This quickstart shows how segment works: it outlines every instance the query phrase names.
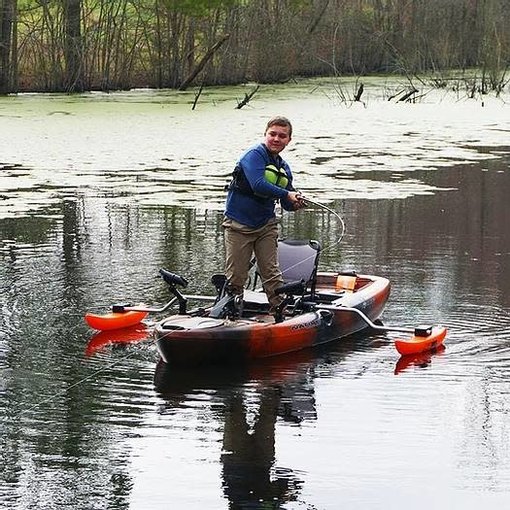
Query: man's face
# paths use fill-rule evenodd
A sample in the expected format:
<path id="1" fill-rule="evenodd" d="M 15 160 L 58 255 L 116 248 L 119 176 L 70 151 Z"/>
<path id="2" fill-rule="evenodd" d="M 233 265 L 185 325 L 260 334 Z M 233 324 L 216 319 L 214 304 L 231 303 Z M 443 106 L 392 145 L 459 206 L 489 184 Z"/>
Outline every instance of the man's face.
<path id="1" fill-rule="evenodd" d="M 265 134 L 265 144 L 271 153 L 276 154 L 280 153 L 288 144 L 291 140 L 291 137 L 289 133 L 290 128 L 286 126 L 273 125 L 268 128 Z"/>

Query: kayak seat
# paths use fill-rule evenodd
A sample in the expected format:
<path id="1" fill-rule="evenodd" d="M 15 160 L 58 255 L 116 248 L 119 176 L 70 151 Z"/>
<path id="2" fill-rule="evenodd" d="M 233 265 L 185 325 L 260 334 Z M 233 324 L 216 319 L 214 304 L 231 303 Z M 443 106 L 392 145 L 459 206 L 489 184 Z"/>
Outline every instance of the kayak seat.
<path id="1" fill-rule="evenodd" d="M 278 257 L 279 265 L 284 281 L 284 285 L 295 283 L 304 282 L 305 292 L 309 293 L 310 297 L 314 298 L 315 294 L 316 280 L 321 246 L 319 242 L 314 240 L 300 240 L 284 239 L 278 241 Z M 261 278 L 258 268 L 256 268 L 253 288 L 255 289 Z M 296 285 L 296 294 L 302 295 L 302 286 Z"/>
<path id="2" fill-rule="evenodd" d="M 278 257 L 280 268 L 285 283 L 304 280 L 306 287 L 310 288 L 310 293 L 315 294 L 316 278 L 321 247 L 319 242 L 314 240 L 297 240 L 286 239 L 278 241 Z"/>

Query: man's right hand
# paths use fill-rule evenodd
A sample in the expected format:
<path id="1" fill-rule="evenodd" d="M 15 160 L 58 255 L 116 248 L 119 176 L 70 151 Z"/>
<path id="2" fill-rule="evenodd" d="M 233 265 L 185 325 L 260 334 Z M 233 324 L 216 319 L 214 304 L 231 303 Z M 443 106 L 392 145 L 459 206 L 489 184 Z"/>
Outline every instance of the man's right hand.
<path id="1" fill-rule="evenodd" d="M 288 199 L 292 204 L 294 208 L 294 210 L 302 209 L 302 208 L 306 207 L 306 203 L 302 196 L 300 192 L 290 191 L 288 193 Z"/>

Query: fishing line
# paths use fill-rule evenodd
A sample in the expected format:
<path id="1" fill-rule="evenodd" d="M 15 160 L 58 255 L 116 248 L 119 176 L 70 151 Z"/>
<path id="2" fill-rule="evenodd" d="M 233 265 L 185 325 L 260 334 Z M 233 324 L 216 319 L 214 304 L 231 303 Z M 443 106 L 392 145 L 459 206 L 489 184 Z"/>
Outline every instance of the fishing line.
<path id="1" fill-rule="evenodd" d="M 95 378 L 100 374 L 115 367 L 135 355 L 140 350 L 135 349 L 117 360 L 113 361 L 102 367 L 96 370 L 92 373 L 82 378 L 68 386 L 64 389 L 50 395 L 27 408 L 22 408 L 14 409 L 18 416 L 23 415 L 41 407 L 42 405 L 55 400 L 59 397 L 67 394 L 69 390 L 77 387 L 87 381 Z M 154 345 L 158 339 L 155 338 L 146 343 L 150 346 Z M 79 325 L 75 325 L 73 329 L 78 329 Z M 151 333 L 149 330 L 147 340 L 148 340 Z"/>
<path id="2" fill-rule="evenodd" d="M 336 211 L 321 203 L 317 202 L 305 197 L 302 197 L 304 201 L 321 208 L 334 215 L 338 220 L 341 226 L 341 232 L 338 239 L 330 245 L 325 247 L 322 251 L 328 250 L 339 244 L 342 240 L 345 234 L 346 228 L 345 223 L 343 219 Z"/>
<path id="3" fill-rule="evenodd" d="M 100 374 L 109 370 L 122 363 L 136 354 L 138 350 L 133 350 L 120 358 L 98 369 L 92 373 L 82 378 L 64 389 L 41 400 L 27 408 L 18 410 L 18 415 L 22 415 L 28 413 L 57 398 L 66 394 L 71 389 L 75 388 L 87 381 L 95 378 Z M 334 242 L 322 248 L 321 252 L 331 250 L 341 242 L 345 234 L 346 229 L 344 220 L 338 213 L 326 205 L 302 196 L 304 201 L 320 208 L 335 216 L 339 222 L 341 229 L 339 236 Z M 158 341 L 158 338 L 153 338 L 149 341 L 143 343 L 152 346 Z M 171 331 L 159 338 L 161 340 L 169 338 L 173 332 Z M 287 271 L 295 267 L 303 262 L 303 259 L 296 264 L 286 269 Z M 317 255 L 313 255 L 304 260 L 309 260 Z M 150 331 L 149 330 L 147 340 L 149 340 Z M 262 283 L 266 283 L 271 280 L 267 280 Z M 77 324 L 74 329 L 78 328 Z"/>

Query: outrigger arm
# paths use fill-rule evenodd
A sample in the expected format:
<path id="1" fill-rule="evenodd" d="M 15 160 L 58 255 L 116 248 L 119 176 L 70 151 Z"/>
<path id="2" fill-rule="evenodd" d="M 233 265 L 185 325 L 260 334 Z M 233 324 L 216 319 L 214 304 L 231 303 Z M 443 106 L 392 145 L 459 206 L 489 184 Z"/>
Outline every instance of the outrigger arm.
<path id="1" fill-rule="evenodd" d="M 208 302 L 216 300 L 216 296 L 196 295 L 183 295 L 176 286 L 178 285 L 184 288 L 188 286 L 188 281 L 183 277 L 164 269 L 160 269 L 159 274 L 168 285 L 170 291 L 174 296 L 170 301 L 161 307 L 146 307 L 142 305 L 134 306 L 127 304 L 117 304 L 112 306 L 112 313 L 122 313 L 131 311 L 138 312 L 160 313 L 165 311 L 171 307 L 176 301 L 179 303 L 179 314 L 186 314 L 187 301 L 192 300 Z"/>
<path id="2" fill-rule="evenodd" d="M 120 313 L 130 311 L 139 311 L 157 313 L 163 312 L 170 308 L 175 302 L 179 300 L 176 296 L 174 298 L 160 308 L 152 307 L 146 307 L 142 305 L 118 304 L 112 305 L 112 311 Z M 213 301 L 218 297 L 214 296 L 202 295 L 187 294 L 181 296 L 185 301 L 190 300 L 194 300 L 198 301 L 209 302 Z"/>
<path id="3" fill-rule="evenodd" d="M 394 341 L 397 351 L 402 355 L 411 355 L 427 351 L 432 351 L 438 348 L 442 344 L 447 332 L 447 328 L 440 326 L 424 325 L 413 328 L 403 327 L 393 327 L 376 324 L 359 309 L 352 307 L 342 307 L 336 309 L 356 314 L 374 331 L 411 333 L 411 337 L 407 339 L 397 339 Z M 335 307 L 328 305 L 321 305 L 321 308 L 334 310 Z"/>
<path id="4" fill-rule="evenodd" d="M 376 324 L 364 313 L 360 310 L 356 308 L 352 307 L 341 307 L 340 309 L 345 311 L 354 313 L 361 317 L 364 322 L 372 329 L 377 331 L 392 332 L 401 332 L 413 334 L 417 336 L 427 336 L 431 334 L 433 326 L 431 325 L 419 326 L 414 328 L 404 327 L 397 327 L 385 326 Z M 335 307 L 330 305 L 321 305 L 321 308 L 324 308 L 334 310 L 334 309 L 339 310 Z"/>

